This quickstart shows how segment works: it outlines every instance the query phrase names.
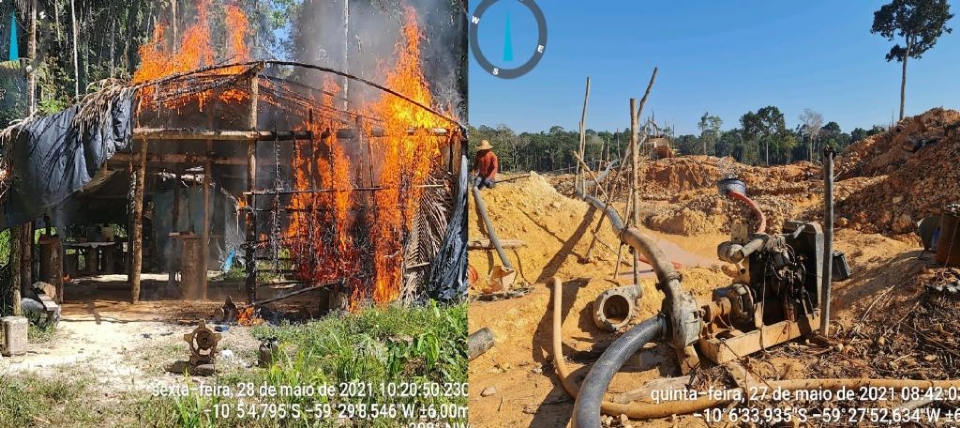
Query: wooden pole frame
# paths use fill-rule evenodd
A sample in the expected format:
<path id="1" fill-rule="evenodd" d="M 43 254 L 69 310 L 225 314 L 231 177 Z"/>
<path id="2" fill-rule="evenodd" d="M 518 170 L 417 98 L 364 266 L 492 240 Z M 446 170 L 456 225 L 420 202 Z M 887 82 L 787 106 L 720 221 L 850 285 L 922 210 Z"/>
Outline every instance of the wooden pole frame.
<path id="1" fill-rule="evenodd" d="M 137 162 L 132 179 L 133 191 L 131 230 L 131 261 L 128 276 L 128 280 L 131 286 L 131 304 L 138 304 L 140 300 L 142 263 L 143 263 L 143 250 L 142 246 L 143 236 L 142 224 L 143 218 L 143 202 L 145 190 L 145 182 L 148 144 L 148 139 L 143 139 L 137 153 Z"/>
<path id="2" fill-rule="evenodd" d="M 588 75 L 586 82 L 586 87 L 582 113 L 581 120 L 579 126 L 580 133 L 579 150 L 579 155 L 580 159 L 583 159 L 585 155 L 585 147 L 586 143 L 585 134 L 586 129 L 585 124 L 588 107 L 588 101 L 590 93 L 591 80 Z M 583 173 L 582 166 L 578 163 L 577 168 L 576 181 L 576 185 L 580 192 L 585 194 L 586 190 L 586 180 Z"/>
<path id="3" fill-rule="evenodd" d="M 257 152 L 257 140 L 250 140 L 247 144 L 247 182 L 248 192 L 246 196 L 249 211 L 246 223 L 246 236 L 247 240 L 246 259 L 246 289 L 248 302 L 255 302 L 257 295 L 257 269 L 255 257 L 257 236 L 256 225 L 256 215 L 255 196 L 253 192 L 256 188 Z M 254 74 L 251 78 L 250 109 L 248 123 L 251 132 L 256 132 L 258 124 L 258 112 L 259 82 L 258 75 Z"/>

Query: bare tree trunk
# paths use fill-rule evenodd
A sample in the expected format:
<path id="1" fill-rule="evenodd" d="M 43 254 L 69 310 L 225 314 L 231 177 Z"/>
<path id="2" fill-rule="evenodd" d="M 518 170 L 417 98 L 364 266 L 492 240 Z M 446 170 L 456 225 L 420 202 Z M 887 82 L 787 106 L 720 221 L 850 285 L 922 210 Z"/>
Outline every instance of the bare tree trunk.
<path id="1" fill-rule="evenodd" d="M 70 0 L 71 12 L 72 27 L 73 47 L 74 70 L 75 78 L 75 97 L 79 100 L 79 91 L 80 83 L 78 57 L 78 32 L 75 8 L 75 0 Z"/>
<path id="2" fill-rule="evenodd" d="M 905 52 L 902 63 L 902 78 L 900 96 L 900 109 L 899 118 L 901 121 L 904 117 L 905 103 L 905 91 L 907 75 L 907 61 L 909 57 L 910 53 L 910 42 L 908 39 L 907 44 L 906 52 Z"/>
<path id="3" fill-rule="evenodd" d="M 765 162 L 767 167 L 771 166 L 770 165 L 769 158 L 769 141 L 765 141 L 764 143 L 765 149 Z"/>
<path id="4" fill-rule="evenodd" d="M 173 46 L 176 52 L 179 46 L 178 20 L 177 5 L 177 0 L 171 1 L 172 15 L 171 22 L 172 20 L 173 42 Z"/>
<path id="5" fill-rule="evenodd" d="M 31 115 L 35 113 L 37 108 L 36 89 L 37 89 L 36 76 L 36 69 L 39 63 L 36 63 L 37 34 L 37 12 L 38 4 L 37 0 L 32 0 L 31 5 L 30 32 L 28 40 L 28 53 L 30 61 L 30 68 L 27 76 L 28 106 L 28 110 Z"/>
<path id="6" fill-rule="evenodd" d="M 350 44 L 349 39 L 349 0 L 343 0 L 343 13 L 344 35 L 343 72 L 347 74 L 349 66 L 349 48 Z M 344 99 L 343 102 L 343 110 L 346 111 L 349 109 L 349 98 L 348 94 L 349 86 L 349 80 L 344 76 L 342 85 L 343 85 L 342 91 Z"/>

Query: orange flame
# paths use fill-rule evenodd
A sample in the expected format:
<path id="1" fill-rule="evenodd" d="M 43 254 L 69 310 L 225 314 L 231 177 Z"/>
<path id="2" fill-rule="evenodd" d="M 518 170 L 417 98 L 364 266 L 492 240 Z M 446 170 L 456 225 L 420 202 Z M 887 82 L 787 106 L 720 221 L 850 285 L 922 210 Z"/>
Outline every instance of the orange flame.
<path id="1" fill-rule="evenodd" d="M 133 83 L 142 83 L 215 65 L 217 61 L 217 51 L 223 52 L 220 56 L 223 60 L 231 62 L 249 61 L 251 56 L 245 40 L 249 24 L 247 17 L 241 9 L 234 5 L 223 5 L 225 15 L 226 45 L 217 49 L 212 45 L 210 36 L 211 0 L 201 0 L 196 3 L 197 11 L 195 21 L 184 29 L 178 40 L 168 40 L 167 24 L 156 23 L 151 39 L 139 47 L 140 64 L 134 74 Z M 240 102 L 248 98 L 246 92 L 233 89 L 228 89 L 217 95 L 223 102 Z M 196 96 L 202 110 L 204 102 L 212 95 L 212 91 L 205 91 Z M 243 71 L 243 68 L 227 68 L 215 71 L 221 74 L 235 74 Z M 142 88 L 141 98 L 149 98 L 153 92 L 153 88 Z"/>
<path id="2" fill-rule="evenodd" d="M 381 185 L 384 189 L 375 195 L 377 207 L 374 237 L 376 248 L 375 257 L 376 279 L 373 292 L 373 299 L 378 305 L 386 304 L 399 298 L 402 282 L 403 260 L 403 237 L 411 228 L 422 190 L 418 187 L 424 183 L 440 152 L 436 140 L 424 137 L 423 129 L 439 126 L 439 120 L 435 115 L 401 98 L 386 94 L 370 108 L 385 120 L 385 138 L 377 139 L 375 146 L 383 157 L 380 180 Z M 431 92 L 421 69 L 420 46 L 422 34 L 417 22 L 415 10 L 408 6 L 405 10 L 404 36 L 396 45 L 397 60 L 386 80 L 386 86 L 424 105 L 432 105 Z M 414 135 L 408 135 L 410 127 L 414 127 Z"/>

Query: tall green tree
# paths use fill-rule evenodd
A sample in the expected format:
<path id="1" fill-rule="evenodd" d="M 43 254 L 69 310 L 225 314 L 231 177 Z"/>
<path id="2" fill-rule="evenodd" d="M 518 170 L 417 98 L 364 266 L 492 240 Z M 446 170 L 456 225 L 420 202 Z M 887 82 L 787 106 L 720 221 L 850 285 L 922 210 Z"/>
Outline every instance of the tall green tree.
<path id="1" fill-rule="evenodd" d="M 779 148 L 781 138 L 786 132 L 786 127 L 783 113 L 776 106 L 769 106 L 759 109 L 756 113 L 750 112 L 744 114 L 741 118 L 741 123 L 744 135 L 747 140 L 755 141 L 764 147 L 764 157 L 766 166 L 770 166 L 770 148 L 773 144 L 776 152 Z"/>
<path id="2" fill-rule="evenodd" d="M 700 139 L 703 149 L 702 153 L 705 155 L 709 154 L 708 151 L 708 147 L 714 147 L 719 138 L 720 128 L 722 125 L 722 119 L 717 116 L 713 116 L 709 115 L 709 112 L 705 112 L 701 117 L 697 127 L 701 130 Z"/>
<path id="3" fill-rule="evenodd" d="M 881 35 L 891 42 L 896 37 L 902 38 L 904 45 L 895 44 L 886 56 L 887 61 L 896 60 L 902 62 L 902 77 L 900 99 L 900 120 L 904 118 L 905 92 L 907 73 L 907 62 L 909 58 L 920 59 L 923 54 L 934 46 L 939 38 L 944 32 L 951 33 L 952 29 L 945 25 L 954 15 L 950 12 L 948 0 L 893 0 L 875 12 L 871 33 Z"/>

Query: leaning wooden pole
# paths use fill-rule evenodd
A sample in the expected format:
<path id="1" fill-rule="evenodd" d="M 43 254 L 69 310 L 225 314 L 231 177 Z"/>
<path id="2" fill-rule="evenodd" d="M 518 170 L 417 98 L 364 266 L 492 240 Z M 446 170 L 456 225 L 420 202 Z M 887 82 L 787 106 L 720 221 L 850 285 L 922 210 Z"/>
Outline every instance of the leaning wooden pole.
<path id="1" fill-rule="evenodd" d="M 585 155 L 586 138 L 585 137 L 585 124 L 588 105 L 588 101 L 590 92 L 590 78 L 588 75 L 586 82 L 586 88 L 581 120 L 579 124 L 580 137 L 579 146 L 579 155 L 582 160 Z M 576 184 L 582 193 L 586 191 L 586 180 L 581 166 L 578 163 L 576 178 L 577 182 Z"/>
<path id="2" fill-rule="evenodd" d="M 659 69 L 655 67 L 645 92 L 640 102 L 639 108 L 634 111 L 635 107 L 635 100 L 631 98 L 631 146 L 633 147 L 632 162 L 633 173 L 631 183 L 632 216 L 631 220 L 633 227 L 639 227 L 640 222 L 639 197 L 640 176 L 639 171 L 640 158 L 639 153 L 639 145 L 638 124 L 645 105 L 655 81 Z M 634 250 L 634 274 L 635 284 L 639 284 L 639 272 L 638 268 L 639 254 Z"/>
<path id="3" fill-rule="evenodd" d="M 145 191 L 146 162 L 148 146 L 148 140 L 144 139 L 139 148 L 132 182 L 133 188 L 133 195 L 131 215 L 131 238 L 132 244 L 130 269 L 127 276 L 131 286 L 131 302 L 135 304 L 139 303 L 140 297 L 143 246 L 143 232 L 142 228 L 143 210 L 143 202 Z"/>

